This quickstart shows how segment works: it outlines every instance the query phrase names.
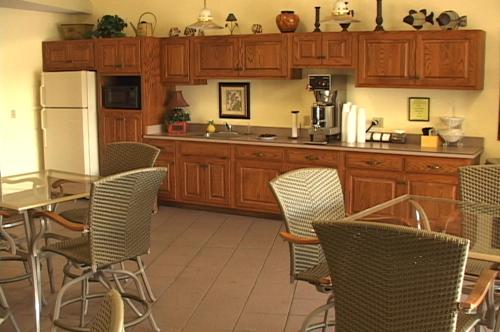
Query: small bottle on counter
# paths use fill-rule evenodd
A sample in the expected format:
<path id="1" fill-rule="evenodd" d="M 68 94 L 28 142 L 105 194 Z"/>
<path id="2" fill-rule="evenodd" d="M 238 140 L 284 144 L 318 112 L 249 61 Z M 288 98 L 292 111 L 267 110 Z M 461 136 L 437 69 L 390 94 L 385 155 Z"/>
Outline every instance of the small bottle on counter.
<path id="1" fill-rule="evenodd" d="M 298 117 L 299 111 L 294 110 L 296 111 L 291 111 L 292 117 L 292 121 L 291 134 L 290 138 L 292 139 L 296 139 L 299 137 L 298 134 Z"/>

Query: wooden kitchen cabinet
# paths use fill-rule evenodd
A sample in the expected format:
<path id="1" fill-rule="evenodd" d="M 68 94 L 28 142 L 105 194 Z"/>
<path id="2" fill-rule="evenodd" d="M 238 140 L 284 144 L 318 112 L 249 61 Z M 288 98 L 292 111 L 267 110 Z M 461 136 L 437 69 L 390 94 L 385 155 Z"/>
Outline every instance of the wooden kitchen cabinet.
<path id="1" fill-rule="evenodd" d="M 178 199 L 184 202 L 225 207 L 229 207 L 230 203 L 230 189 L 229 180 L 231 175 L 230 166 L 230 146 L 226 144 L 218 144 L 183 142 L 179 142 L 178 149 L 179 156 L 178 161 Z"/>
<path id="2" fill-rule="evenodd" d="M 279 213 L 280 210 L 269 185 L 269 181 L 282 173 L 284 154 L 284 148 L 257 146 L 235 146 L 235 173 L 234 177 L 235 207 L 246 210 L 275 213 Z"/>
<path id="3" fill-rule="evenodd" d="M 71 40 L 67 41 L 56 41 L 44 42 L 42 43 L 43 63 L 43 70 L 46 71 L 82 70 L 91 70 L 95 69 L 94 44 L 92 40 Z"/>
<path id="4" fill-rule="evenodd" d="M 182 38 L 166 38 L 161 40 L 161 78 L 163 82 L 174 83 L 189 83 L 190 81 L 190 39 L 184 37 Z"/>
<path id="5" fill-rule="evenodd" d="M 265 78 L 269 77 L 282 78 L 287 77 L 288 73 L 287 38 L 282 34 L 267 34 L 257 36 L 253 35 L 243 36 L 227 36 L 195 37 L 193 40 L 193 53 L 194 77 L 200 79 L 212 78 L 239 77 L 254 77 Z"/>
<path id="6" fill-rule="evenodd" d="M 357 33 L 328 32 L 323 33 L 294 33 L 292 39 L 293 43 L 292 50 L 292 67 L 321 67 L 326 66 L 330 67 L 351 68 L 355 68 L 357 57 Z"/>
<path id="7" fill-rule="evenodd" d="M 144 143 L 152 145 L 160 149 L 160 153 L 155 164 L 156 166 L 163 167 L 167 168 L 167 175 L 163 181 L 160 187 L 158 195 L 159 199 L 163 201 L 174 201 L 176 197 L 176 192 L 175 187 L 176 187 L 175 148 L 175 141 L 171 141 L 155 139 L 144 139 L 143 142 Z"/>
<path id="8" fill-rule="evenodd" d="M 107 144 L 114 142 L 125 141 L 131 141 L 140 142 L 142 139 L 142 117 L 141 112 L 137 111 L 104 110 L 99 113 L 99 136 L 100 144 L 99 144 L 101 152 Z"/>
<path id="9" fill-rule="evenodd" d="M 359 55 L 356 86 L 387 87 L 433 88 L 454 89 L 482 89 L 484 73 L 484 45 L 485 35 L 484 31 L 474 30 L 461 30 L 459 31 L 428 31 L 416 32 L 412 31 L 396 32 L 375 32 L 359 34 Z"/>
<path id="10" fill-rule="evenodd" d="M 141 74 L 141 38 L 128 38 L 107 38 L 96 40 L 96 62 L 97 70 L 103 73 L 109 74 L 120 73 Z"/>
<path id="11" fill-rule="evenodd" d="M 306 148 L 302 149 L 299 148 L 295 149 L 285 149 L 285 158 L 284 171 L 288 171 L 296 169 L 312 167 L 328 167 L 337 169 L 337 171 L 342 185 L 344 182 L 344 153 L 340 151 L 323 150 L 315 149 L 308 149 Z"/>

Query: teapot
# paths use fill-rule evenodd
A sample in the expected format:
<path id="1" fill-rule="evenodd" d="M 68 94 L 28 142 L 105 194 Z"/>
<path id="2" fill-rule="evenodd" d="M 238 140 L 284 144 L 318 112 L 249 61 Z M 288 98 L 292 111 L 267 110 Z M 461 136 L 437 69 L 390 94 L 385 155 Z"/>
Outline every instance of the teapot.
<path id="1" fill-rule="evenodd" d="M 155 15 L 153 13 L 149 12 L 145 12 L 140 15 L 140 16 L 138 20 L 137 27 L 131 22 L 130 23 L 137 37 L 153 36 L 155 28 L 157 23 L 157 19 Z M 154 19 L 154 25 L 151 23 L 145 21 L 141 21 L 142 17 L 147 14 L 151 15 Z"/>

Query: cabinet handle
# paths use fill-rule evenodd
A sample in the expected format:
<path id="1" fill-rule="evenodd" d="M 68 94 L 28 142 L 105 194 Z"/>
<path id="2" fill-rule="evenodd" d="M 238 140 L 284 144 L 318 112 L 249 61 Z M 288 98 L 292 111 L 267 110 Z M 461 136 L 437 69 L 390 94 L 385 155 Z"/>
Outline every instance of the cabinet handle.
<path id="1" fill-rule="evenodd" d="M 311 161 L 315 161 L 319 160 L 319 157 L 314 155 L 309 155 L 305 156 L 305 159 Z"/>
<path id="2" fill-rule="evenodd" d="M 64 62 L 68 63 L 72 63 L 72 60 L 67 60 Z"/>
<path id="3" fill-rule="evenodd" d="M 125 121 L 125 118 L 123 117 L 119 118 L 116 118 L 117 121 Z"/>
<path id="4" fill-rule="evenodd" d="M 321 59 L 326 59 L 326 56 L 322 55 L 318 57 Z"/>
<path id="5" fill-rule="evenodd" d="M 259 157 L 263 157 L 266 155 L 262 152 L 255 152 L 254 151 L 253 156 Z"/>
<path id="6" fill-rule="evenodd" d="M 371 166 L 376 166 L 384 163 L 381 161 L 373 160 L 369 160 L 365 162 L 367 163 L 366 164 L 370 165 Z"/>
<path id="7" fill-rule="evenodd" d="M 431 170 L 437 170 L 441 169 L 441 166 L 434 164 L 431 164 L 427 165 L 427 168 Z"/>
<path id="8" fill-rule="evenodd" d="M 406 185 L 407 184 L 406 181 L 396 181 L 396 184 L 401 185 Z"/>

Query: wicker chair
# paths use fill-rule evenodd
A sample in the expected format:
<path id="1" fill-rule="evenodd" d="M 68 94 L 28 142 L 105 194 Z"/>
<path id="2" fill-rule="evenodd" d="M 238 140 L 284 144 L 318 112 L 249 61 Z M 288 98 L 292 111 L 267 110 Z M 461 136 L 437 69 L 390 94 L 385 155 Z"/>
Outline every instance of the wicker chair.
<path id="1" fill-rule="evenodd" d="M 125 327 L 137 324 L 149 317 L 151 324 L 155 330 L 160 331 L 152 315 L 150 305 L 146 298 L 140 282 L 135 273 L 122 269 L 114 269 L 113 265 L 135 258 L 148 253 L 150 246 L 150 224 L 152 215 L 151 208 L 156 197 L 160 185 L 165 176 L 167 170 L 163 168 L 149 168 L 135 170 L 114 175 L 101 179 L 92 184 L 89 213 L 89 231 L 78 238 L 65 240 L 50 244 L 42 248 L 40 256 L 44 256 L 51 253 L 62 255 L 83 271 L 81 275 L 64 284 L 57 294 L 53 318 L 53 325 L 71 331 L 81 331 L 85 324 L 84 319 L 86 301 L 103 295 L 99 294 L 88 295 L 85 286 L 89 279 L 97 280 L 107 288 L 111 288 L 111 282 L 114 280 L 122 295 L 139 317 L 132 321 L 125 322 Z M 80 323 L 79 327 L 71 326 L 59 319 L 61 308 L 66 305 L 75 302 L 81 302 L 82 306 Z M 125 276 L 133 281 L 138 290 L 139 296 L 126 293 L 118 281 L 118 277 Z M 83 282 L 81 297 L 71 299 L 63 303 L 62 299 L 67 290 L 79 282 Z M 58 215 L 52 212 L 41 211 L 37 215 L 52 219 L 59 224 L 63 219 Z M 71 223 L 65 219 L 63 223 Z M 142 306 L 142 312 L 137 306 Z"/>
<path id="2" fill-rule="evenodd" d="M 101 304 L 97 312 L 96 317 L 90 328 L 90 332 L 120 332 L 124 331 L 124 307 L 122 299 L 120 293 L 114 289 L 111 289 L 106 295 L 104 300 Z"/>
<path id="3" fill-rule="evenodd" d="M 331 273 L 336 277 L 332 286 L 335 297 L 335 331 L 340 332 L 346 331 L 355 332 L 367 331 L 390 332 L 402 331 L 409 332 L 419 332 L 470 331 L 480 320 L 480 315 L 475 313 L 465 314 L 477 309 L 484 298 L 486 292 L 493 283 L 497 271 L 486 270 L 481 276 L 481 281 L 466 301 L 460 302 L 461 291 L 469 244 L 469 240 L 440 233 L 419 230 L 415 228 L 369 222 L 323 222 L 313 222 L 314 228 L 321 242 Z M 315 310 L 307 317 L 302 327 L 302 331 L 308 331 L 319 326 L 309 325 L 313 318 L 334 303 L 330 303 Z"/>
<path id="4" fill-rule="evenodd" d="M 136 169 L 151 167 L 153 167 L 156 160 L 159 154 L 160 150 L 153 146 L 147 144 L 135 142 L 115 142 L 107 145 L 102 162 L 102 166 L 100 170 L 100 176 L 104 177 Z M 88 207 L 82 208 L 67 210 L 60 213 L 64 218 L 74 223 L 85 224 L 87 221 Z"/>
<path id="5" fill-rule="evenodd" d="M 16 332 L 20 332 L 20 330 L 16 321 L 11 311 L 4 293 L 2 288 L 0 285 L 0 325 L 4 324 L 6 321 L 10 319 L 12 326 Z M 0 282 L 1 285 L 3 283 L 1 282 Z"/>
<path id="6" fill-rule="evenodd" d="M 337 220 L 345 217 L 344 203 L 341 184 L 336 170 L 329 168 L 304 168 L 296 170 L 292 170 L 277 177 L 269 183 L 278 202 L 285 222 L 286 232 L 280 232 L 280 236 L 289 242 L 290 256 L 290 271 L 291 281 L 300 280 L 312 283 L 320 292 L 328 292 L 331 287 L 331 281 L 329 277 L 329 271 L 316 235 L 312 227 L 312 222 L 319 220 Z"/>
<path id="7" fill-rule="evenodd" d="M 500 165 L 474 165 L 459 168 L 460 188 L 461 199 L 465 201 L 495 205 L 500 205 Z M 488 328 L 495 328 L 495 331 L 500 331 L 500 297 L 495 299 L 489 297 L 487 305 L 489 309 L 486 312 L 483 322 Z M 476 279 L 484 269 L 492 268 L 492 264 L 484 261 L 473 259 L 468 259 L 465 272 L 467 276 Z M 472 221 L 469 225 L 465 222 L 463 231 L 467 237 L 474 241 L 475 237 L 474 232 L 476 232 L 476 222 Z M 491 240 L 500 242 L 500 239 L 493 239 Z M 473 241 L 471 245 L 475 245 Z"/>
<path id="8" fill-rule="evenodd" d="M 153 146 L 147 144 L 135 142 L 115 142 L 107 145 L 103 159 L 100 174 L 104 177 L 136 169 L 151 167 L 153 166 L 159 154 L 160 150 Z M 74 223 L 86 225 L 88 221 L 88 207 L 63 211 L 60 214 L 64 219 Z M 140 256 L 133 259 L 137 266 L 136 272 L 141 278 L 146 288 L 148 296 L 153 303 L 157 300 L 153 292 L 145 272 L 145 266 Z M 71 230 L 81 231 L 83 227 L 63 223 L 63 226 Z M 70 272 L 69 265 L 65 270 L 65 274 L 74 278 L 75 274 Z M 61 239 L 65 239 L 59 235 L 50 234 L 47 236 Z M 155 200 L 154 206 L 157 204 Z"/>

